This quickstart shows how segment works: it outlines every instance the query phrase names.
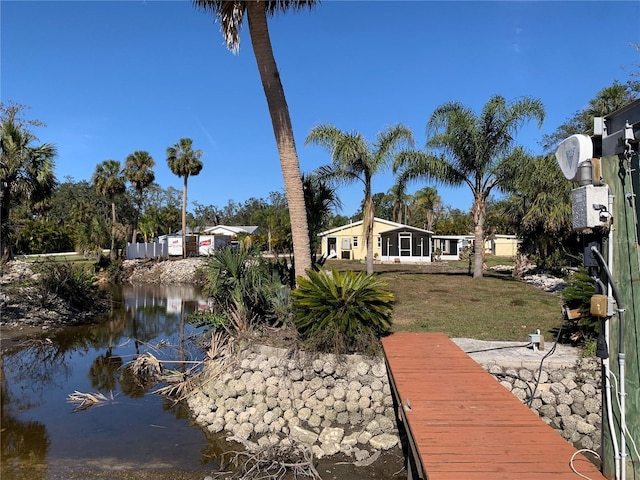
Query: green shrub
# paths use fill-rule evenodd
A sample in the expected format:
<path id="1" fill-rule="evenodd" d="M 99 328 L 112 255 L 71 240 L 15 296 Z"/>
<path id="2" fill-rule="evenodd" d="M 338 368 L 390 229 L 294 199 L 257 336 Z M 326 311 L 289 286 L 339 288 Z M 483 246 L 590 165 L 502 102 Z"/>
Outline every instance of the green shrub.
<path id="1" fill-rule="evenodd" d="M 195 311 L 189 314 L 188 318 L 190 323 L 197 327 L 207 326 L 215 330 L 221 330 L 226 328 L 230 325 L 228 319 L 224 316 L 214 312 Z"/>
<path id="2" fill-rule="evenodd" d="M 94 306 L 100 297 L 99 289 L 94 285 L 95 277 L 89 272 L 79 266 L 68 263 L 54 262 L 34 263 L 34 270 L 39 274 L 34 286 L 40 303 L 44 307 L 56 296 L 63 298 L 71 307 L 79 310 L 90 306 Z"/>
<path id="3" fill-rule="evenodd" d="M 25 222 L 20 230 L 16 252 L 24 254 L 62 252 L 72 251 L 74 247 L 71 237 L 71 228 L 65 224 L 59 224 L 55 222 L 40 219 L 36 220 L 29 220 Z"/>
<path id="4" fill-rule="evenodd" d="M 291 292 L 294 299 L 294 322 L 302 338 L 309 345 L 320 351 L 336 353 L 350 353 L 355 352 L 370 353 L 377 348 L 379 337 L 391 331 L 391 318 L 393 307 L 394 295 L 385 288 L 387 284 L 375 276 L 367 276 L 365 272 L 358 273 L 349 271 L 343 273 L 333 270 L 332 272 L 318 271 L 309 271 L 309 279 L 299 278 L 297 289 Z"/>
<path id="5" fill-rule="evenodd" d="M 569 278 L 570 285 L 562 291 L 562 298 L 569 309 L 579 309 L 581 316 L 579 319 L 570 321 L 570 324 L 566 327 L 568 339 L 575 343 L 583 344 L 587 341 L 597 336 L 599 324 L 598 319 L 592 316 L 590 312 L 591 298 L 595 292 L 594 281 L 588 272 L 586 268 L 582 267 Z"/>

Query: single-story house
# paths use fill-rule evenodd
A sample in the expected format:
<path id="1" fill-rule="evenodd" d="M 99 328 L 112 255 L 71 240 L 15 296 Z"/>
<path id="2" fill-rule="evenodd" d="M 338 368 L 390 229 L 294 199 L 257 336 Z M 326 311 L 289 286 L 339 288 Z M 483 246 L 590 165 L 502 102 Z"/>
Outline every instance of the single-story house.
<path id="1" fill-rule="evenodd" d="M 408 263 L 429 262 L 431 254 L 431 231 L 374 217 L 373 243 L 374 260 L 379 260 L 385 262 Z M 317 234 L 321 239 L 321 252 L 324 257 L 357 260 L 366 260 L 366 241 L 363 230 L 363 221 L 358 221 Z"/>
<path id="2" fill-rule="evenodd" d="M 258 232 L 259 226 L 236 226 L 216 225 L 218 226 L 206 227 L 202 232 L 207 235 L 223 235 L 235 238 L 238 234 L 245 233 L 250 235 Z"/>
<path id="3" fill-rule="evenodd" d="M 469 247 L 473 248 L 474 240 L 474 235 L 433 235 L 432 251 L 434 252 L 434 258 L 438 254 L 438 260 L 459 260 L 464 248 Z M 507 235 L 495 234 L 484 240 L 484 245 L 485 253 L 495 256 L 504 256 L 511 257 L 517 255 L 520 242 L 516 235 Z"/>
<path id="4" fill-rule="evenodd" d="M 465 235 L 432 235 L 432 248 L 434 259 L 441 260 L 460 260 L 460 254 L 465 250 L 463 249 L 473 244 L 473 236 Z"/>

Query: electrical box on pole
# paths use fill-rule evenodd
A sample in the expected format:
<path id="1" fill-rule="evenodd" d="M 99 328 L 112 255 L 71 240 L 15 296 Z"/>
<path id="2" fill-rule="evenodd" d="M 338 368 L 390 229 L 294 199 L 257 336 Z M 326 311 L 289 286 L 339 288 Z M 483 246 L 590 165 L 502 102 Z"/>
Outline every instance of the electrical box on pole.
<path id="1" fill-rule="evenodd" d="M 607 226 L 609 215 L 607 211 L 608 197 L 608 186 L 603 186 L 586 185 L 572 190 L 572 200 L 573 228 L 576 230 L 582 230 Z"/>

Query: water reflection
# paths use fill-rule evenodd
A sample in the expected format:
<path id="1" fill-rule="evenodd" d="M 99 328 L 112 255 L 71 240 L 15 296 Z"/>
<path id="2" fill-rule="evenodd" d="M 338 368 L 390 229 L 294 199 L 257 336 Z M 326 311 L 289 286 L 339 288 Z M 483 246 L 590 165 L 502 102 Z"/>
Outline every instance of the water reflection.
<path id="1" fill-rule="evenodd" d="M 90 463 L 98 468 L 129 464 L 137 468 L 176 468 L 196 470 L 207 465 L 216 454 L 201 429 L 192 425 L 185 409 L 149 392 L 149 386 L 140 384 L 122 367 L 139 353 L 150 351 L 160 359 L 198 360 L 203 356 L 193 342 L 198 332 L 184 320 L 189 312 L 208 307 L 199 291 L 191 287 L 141 286 L 112 287 L 112 310 L 95 325 L 69 328 L 45 338 L 35 339 L 17 351 L 6 353 L 0 361 L 1 399 L 1 475 L 3 479 L 18 478 L 45 478 L 62 474 L 66 471 L 84 468 Z M 114 401 L 76 413 L 66 399 L 73 391 L 113 393 Z"/>

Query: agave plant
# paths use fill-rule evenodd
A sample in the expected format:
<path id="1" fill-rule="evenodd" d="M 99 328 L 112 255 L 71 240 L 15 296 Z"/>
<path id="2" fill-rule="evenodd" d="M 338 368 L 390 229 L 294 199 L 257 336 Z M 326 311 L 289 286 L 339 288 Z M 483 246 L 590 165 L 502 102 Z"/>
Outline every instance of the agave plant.
<path id="1" fill-rule="evenodd" d="M 369 276 L 364 272 L 357 273 L 349 271 L 341 273 L 334 269 L 330 272 L 322 271 L 310 271 L 308 279 L 298 278 L 299 286 L 292 292 L 295 306 L 295 316 L 294 321 L 303 339 L 307 339 L 315 347 L 323 351 L 330 351 L 334 353 L 361 352 L 370 350 L 376 339 L 390 331 L 394 297 L 393 293 L 386 289 L 386 283 L 376 276 Z"/>

